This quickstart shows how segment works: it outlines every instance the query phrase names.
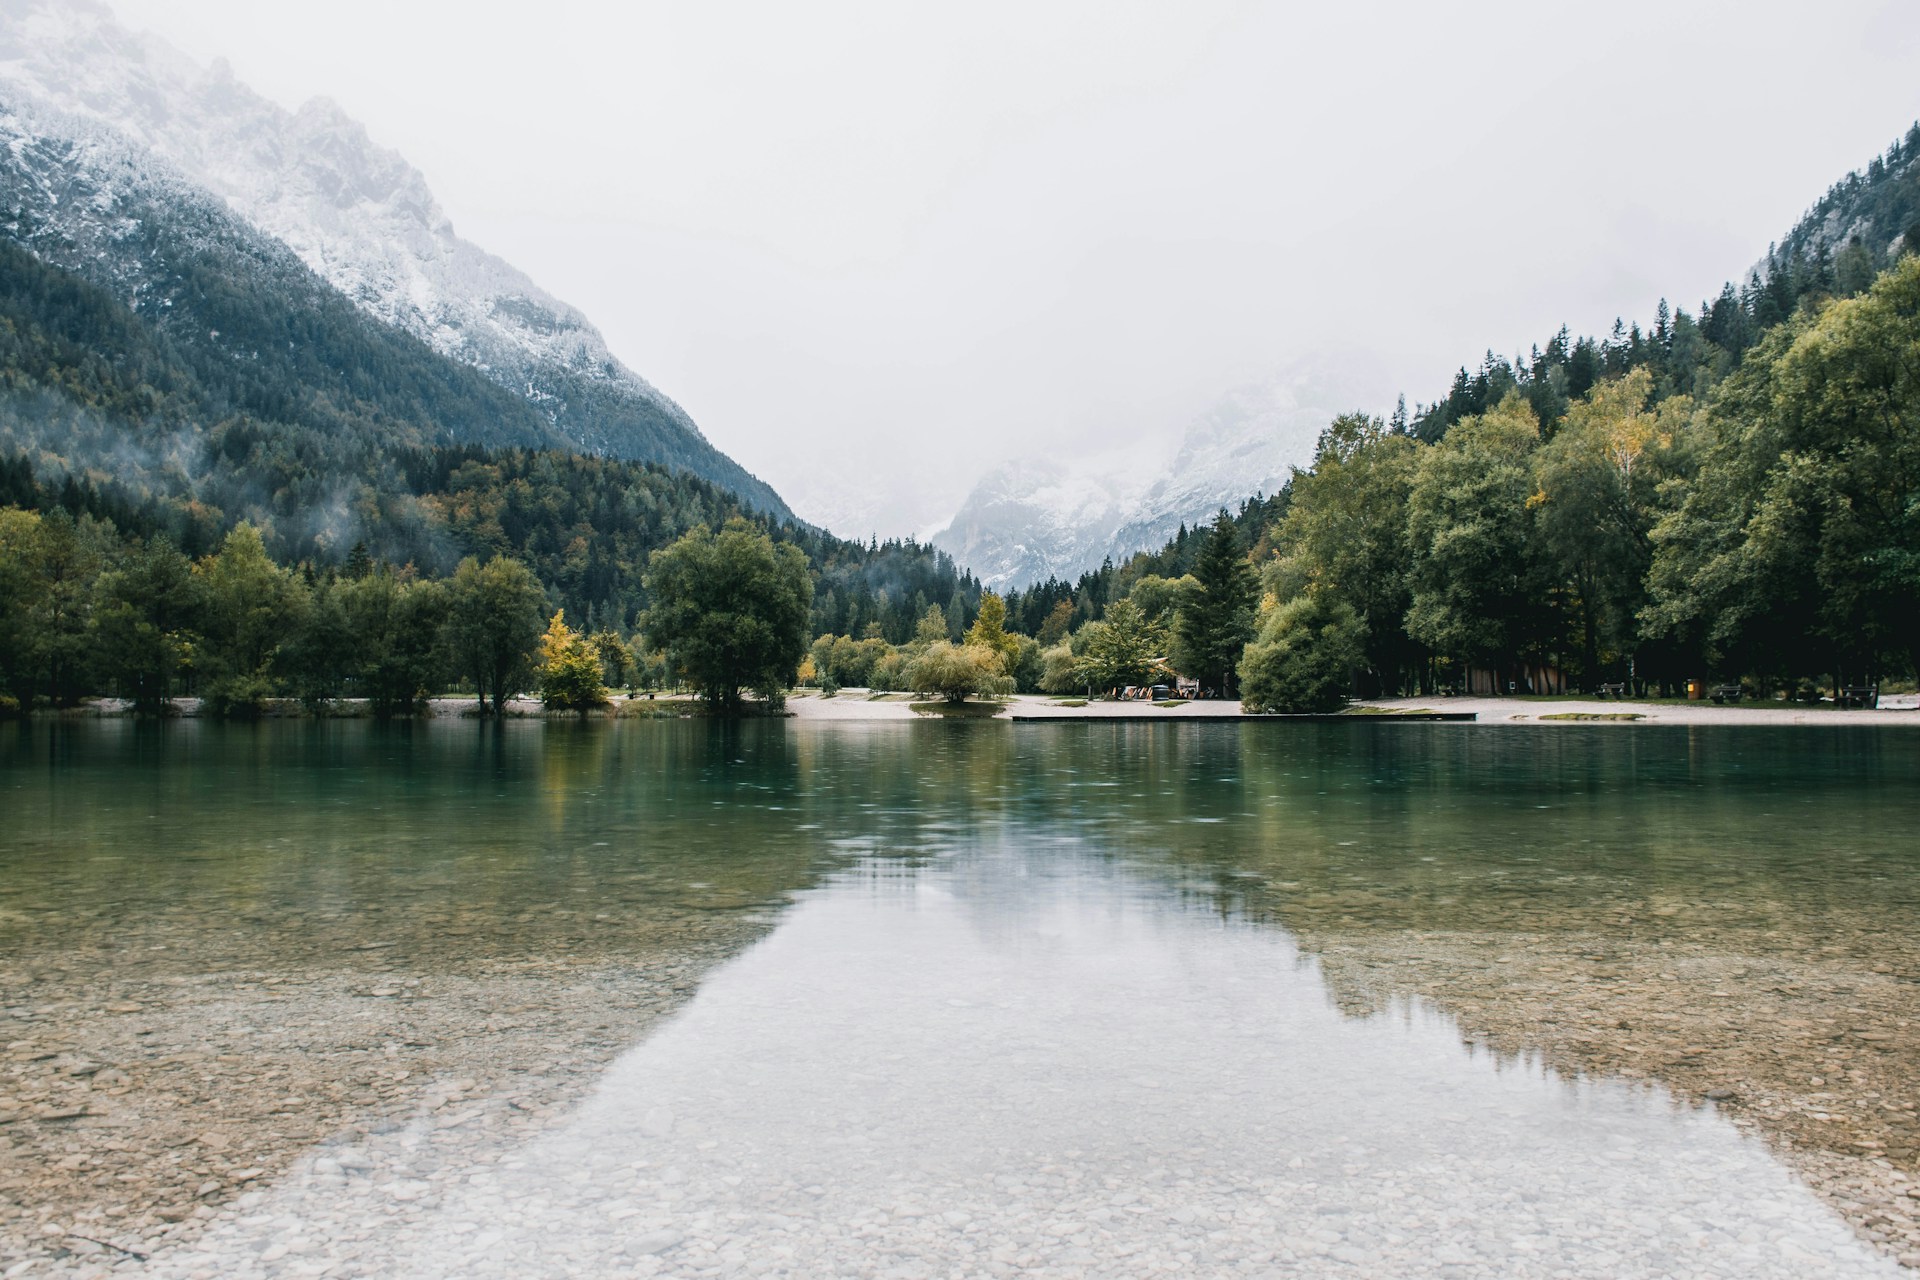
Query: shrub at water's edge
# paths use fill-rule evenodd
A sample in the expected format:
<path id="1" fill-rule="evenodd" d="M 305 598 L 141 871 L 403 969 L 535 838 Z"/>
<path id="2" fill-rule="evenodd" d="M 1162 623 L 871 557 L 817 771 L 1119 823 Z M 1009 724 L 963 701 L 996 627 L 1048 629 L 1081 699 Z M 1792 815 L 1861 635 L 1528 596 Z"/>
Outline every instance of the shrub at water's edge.
<path id="1" fill-rule="evenodd" d="M 1240 667 L 1244 709 L 1262 713 L 1325 713 L 1337 710 L 1346 702 L 1353 668 L 1362 660 L 1366 629 L 1350 606 L 1344 601 L 1319 593 L 1308 593 L 1272 610 L 1255 641 L 1248 645 Z"/>
<path id="2" fill-rule="evenodd" d="M 931 645 L 907 668 L 906 681 L 915 692 L 938 696 L 951 705 L 963 702 L 970 696 L 985 698 L 1008 694 L 1014 691 L 1014 680 L 1003 673 L 1003 661 L 1000 655 L 984 644 L 970 643 L 957 645 L 942 641 Z"/>
<path id="3" fill-rule="evenodd" d="M 909 707 L 917 716 L 950 719 L 990 719 L 998 716 L 1007 708 L 1005 703 L 994 701 L 957 702 L 942 700 L 914 702 Z"/>

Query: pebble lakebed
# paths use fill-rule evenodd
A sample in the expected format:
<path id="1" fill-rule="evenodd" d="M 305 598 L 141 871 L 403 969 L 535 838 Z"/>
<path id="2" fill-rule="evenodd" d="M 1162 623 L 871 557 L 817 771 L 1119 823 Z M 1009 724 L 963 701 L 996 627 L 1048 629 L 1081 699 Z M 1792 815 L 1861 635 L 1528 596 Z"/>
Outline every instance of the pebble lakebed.
<path id="1" fill-rule="evenodd" d="M 767 923 L 742 912 L 715 912 L 623 927 L 617 947 L 592 936 L 609 930 L 584 918 L 571 956 L 488 957 L 441 965 L 418 946 L 342 941 L 317 953 L 310 938 L 210 950 L 216 938 L 182 920 L 177 929 L 150 927 L 106 950 L 78 935 L 70 946 L 40 952 L 32 970 L 0 959 L 6 1042 L 0 1069 L 0 1275 L 89 1275 L 178 1249 L 292 1169 L 317 1145 L 347 1143 L 380 1154 L 428 1130 L 435 1149 L 483 1150 L 528 1138 L 579 1098 L 613 1057 L 691 997 L 703 973 L 763 934 Z M 568 929 L 565 913 L 548 913 L 547 928 Z"/>
<path id="2" fill-rule="evenodd" d="M 203 970 L 176 957 L 147 974 L 90 972 L 82 955 L 65 974 L 3 972 L 13 1026 L 0 1098 L 5 1198 L 0 1274 L 75 1276 L 134 1271 L 203 1277 L 229 1274 L 235 1240 L 261 1275 L 360 1274 L 339 1256 L 419 1230 L 450 1193 L 513 1179 L 512 1162 L 568 1116 L 617 1054 L 682 1005 L 708 970 L 766 933 L 761 918 L 716 914 L 664 928 L 641 953 L 540 962 L 496 960 L 453 975 L 379 947 L 324 966 Z M 1912 1094 L 1914 988 L 1882 954 L 1871 969 L 1850 956 L 1734 960 L 1653 937 L 1637 948 L 1609 938 L 1356 931 L 1306 911 L 1293 922 L 1339 1005 L 1357 1016 L 1411 993 L 1453 1013 L 1464 1037 L 1487 1052 L 1547 1062 L 1567 1075 L 1646 1080 L 1722 1110 L 1769 1141 L 1801 1178 L 1883 1254 L 1918 1263 Z M 944 1242 L 983 1222 L 1019 1223 L 1005 1239 L 979 1241 L 979 1269 L 993 1275 L 1035 1266 L 1091 1276 L 1119 1263 L 1096 1247 L 1121 1224 L 1151 1214 L 1212 1245 L 1125 1254 L 1130 1268 L 1184 1270 L 1211 1256 L 1254 1270 L 1279 1263 L 1274 1243 L 1336 1275 L 1345 1243 L 1325 1226 L 1281 1236 L 1208 1182 L 1202 1152 L 1165 1172 L 1166 1196 L 1126 1201 L 1069 1168 L 1012 1170 L 1006 1183 L 913 1187 L 900 1200 L 848 1212 L 833 1233 L 769 1238 L 796 1275 L 814 1248 L 842 1257 L 870 1242 L 877 1272 L 908 1265 L 921 1234 Z M 605 1182 L 600 1224 L 630 1218 L 624 1263 L 643 1276 L 711 1266 L 751 1274 L 738 1221 L 657 1227 L 633 1206 L 672 1196 L 673 1170 L 609 1166 L 586 1150 L 580 1170 Z M 1517 1273 L 1413 1231 L 1404 1246 L 1450 1277 Z M 754 1232 L 797 1230 L 823 1190 L 793 1186 L 786 1215 L 775 1201 L 755 1202 Z M 268 1211 L 277 1187 L 326 1197 L 306 1218 Z M 196 1242 L 210 1230 L 227 1242 L 227 1262 L 195 1261 Z M 1298 1178 L 1280 1177 L 1290 1214 L 1312 1199 Z"/>

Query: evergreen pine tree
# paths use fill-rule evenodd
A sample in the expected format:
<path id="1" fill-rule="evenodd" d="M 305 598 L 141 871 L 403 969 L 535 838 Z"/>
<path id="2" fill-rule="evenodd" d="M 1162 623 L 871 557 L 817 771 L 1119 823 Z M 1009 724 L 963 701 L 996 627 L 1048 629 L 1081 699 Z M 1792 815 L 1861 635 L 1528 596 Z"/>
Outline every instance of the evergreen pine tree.
<path id="1" fill-rule="evenodd" d="M 1191 573 L 1200 585 L 1175 619 L 1177 665 L 1206 685 L 1217 688 L 1223 696 L 1231 696 L 1234 676 L 1244 648 L 1252 633 L 1255 596 L 1255 575 L 1246 561 L 1232 517 L 1223 509 L 1202 542 Z"/>

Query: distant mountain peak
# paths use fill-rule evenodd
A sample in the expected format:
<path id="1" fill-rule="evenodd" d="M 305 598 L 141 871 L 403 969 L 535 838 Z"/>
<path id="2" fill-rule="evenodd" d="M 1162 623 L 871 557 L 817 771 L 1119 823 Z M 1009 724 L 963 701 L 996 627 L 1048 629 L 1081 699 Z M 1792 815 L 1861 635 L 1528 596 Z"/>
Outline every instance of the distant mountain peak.
<path id="1" fill-rule="evenodd" d="M 1190 422 L 1178 441 L 1155 448 L 1140 446 L 1102 458 L 1021 460 L 1000 465 L 984 476 L 934 542 L 992 587 L 1023 587 L 1053 576 L 1070 581 L 1110 557 L 1117 563 L 1136 552 L 1159 547 L 1183 525 L 1194 526 L 1256 494 L 1277 492 L 1295 467 L 1308 464 L 1321 431 L 1339 412 L 1380 412 L 1394 397 L 1380 361 L 1360 352 L 1324 352 L 1302 357 L 1270 375 L 1231 389 Z"/>

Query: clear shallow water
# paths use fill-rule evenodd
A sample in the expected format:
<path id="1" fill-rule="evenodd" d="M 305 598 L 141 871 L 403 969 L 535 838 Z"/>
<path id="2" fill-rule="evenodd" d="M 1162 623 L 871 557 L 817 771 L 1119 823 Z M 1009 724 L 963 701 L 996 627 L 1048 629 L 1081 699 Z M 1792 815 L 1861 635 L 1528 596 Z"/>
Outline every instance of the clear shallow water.
<path id="1" fill-rule="evenodd" d="M 629 926 L 705 911 L 786 911 L 770 939 L 713 979 L 679 1019 L 632 1052 L 567 1128 L 474 1181 L 424 1197 L 286 1185 L 229 1241 L 243 1258 L 262 1230 L 352 1237 L 371 1274 L 553 1273 L 569 1257 L 588 1274 L 774 1262 L 792 1274 L 949 1274 L 1007 1266 L 1122 1275 L 1173 1262 L 1209 1275 L 1311 1264 L 1310 1274 L 1766 1275 L 1871 1274 L 1880 1266 L 1761 1149 L 1713 1115 L 1616 1082 L 1571 1083 L 1466 1051 L 1450 1021 L 1420 1004 L 1344 1018 L 1287 929 L 1709 932 L 1738 943 L 1797 929 L 1829 937 L 1911 927 L 1916 739 L 1904 733 L 1349 726 L 648 725 L 472 727 L 40 725 L 0 741 L 0 793 L 12 817 L 0 848 L 0 937 L 24 967 L 73 965 L 79 940 L 104 964 L 150 963 L 155 937 L 193 956 L 329 954 L 374 942 L 414 967 L 455 966 L 504 951 L 617 952 Z"/>
<path id="2" fill-rule="evenodd" d="M 771 1274 L 797 1276 L 1059 1275 L 1638 1276 L 1793 1277 L 1895 1275 L 1763 1150 L 1710 1112 L 1677 1108 L 1656 1091 L 1573 1081 L 1467 1054 L 1451 1021 L 1415 1004 L 1357 1020 L 1332 1009 L 1314 967 L 1282 936 L 1174 904 L 1160 887 L 1073 851 L 986 848 L 921 873 L 870 863 L 812 890 L 773 936 L 710 981 L 688 1011 L 614 1065 L 595 1096 L 558 1132 L 440 1190 L 427 1209 L 369 1194 L 289 1186 L 213 1247 L 213 1258 L 248 1259 L 290 1231 L 357 1238 L 352 1274 L 443 1276 Z"/>

